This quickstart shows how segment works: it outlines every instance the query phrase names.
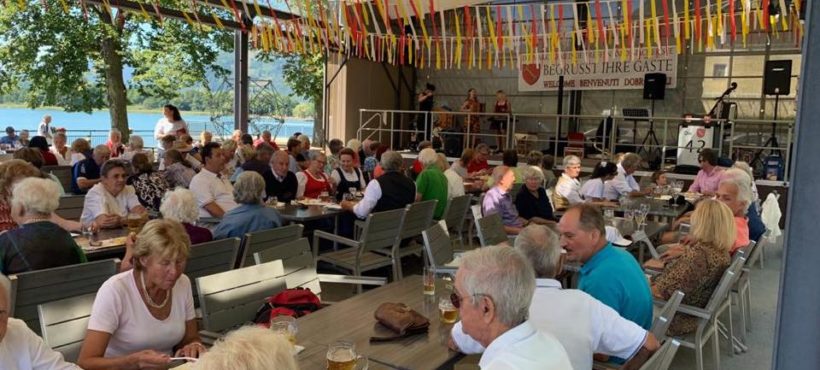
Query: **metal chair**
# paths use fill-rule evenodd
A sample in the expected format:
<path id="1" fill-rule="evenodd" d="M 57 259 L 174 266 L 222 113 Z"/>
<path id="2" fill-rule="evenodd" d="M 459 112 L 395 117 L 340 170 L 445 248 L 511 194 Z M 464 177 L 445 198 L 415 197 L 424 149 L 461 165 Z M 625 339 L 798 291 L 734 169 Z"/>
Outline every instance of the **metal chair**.
<path id="1" fill-rule="evenodd" d="M 667 339 L 666 333 L 674 317 L 678 310 L 680 304 L 685 295 L 682 291 L 676 290 L 662 308 L 653 322 L 650 331 L 657 339 L 659 342 Z"/>
<path id="2" fill-rule="evenodd" d="M 472 198 L 472 194 L 466 194 L 466 195 L 455 197 L 449 200 L 442 219 L 444 220 L 449 227 L 449 231 L 451 236 L 450 240 L 457 240 L 461 248 L 464 248 L 463 232 L 466 216 L 471 204 Z"/>
<path id="3" fill-rule="evenodd" d="M 51 348 L 61 353 L 67 362 L 76 362 L 83 342 L 85 338 L 87 327 L 96 293 L 91 293 L 74 297 L 41 304 L 37 307 L 42 336 L 45 343 Z"/>
<path id="4" fill-rule="evenodd" d="M 678 340 L 670 339 L 665 342 L 640 368 L 640 370 L 668 370 L 681 344 Z"/>
<path id="5" fill-rule="evenodd" d="M 60 197 L 58 207 L 55 211 L 56 214 L 61 217 L 68 220 L 80 220 L 84 206 L 85 195 L 66 195 Z"/>
<path id="6" fill-rule="evenodd" d="M 385 255 L 393 259 L 393 263 L 399 279 L 403 277 L 401 265 L 401 258 L 411 255 L 421 255 L 424 247 L 413 240 L 407 240 L 421 235 L 422 231 L 429 227 L 432 222 L 435 209 L 438 201 L 436 200 L 428 200 L 407 205 L 401 232 L 399 238 L 403 241 L 407 241 L 406 246 L 401 246 L 402 242 L 399 243 L 390 248 L 385 248 L 374 252 Z"/>
<path id="7" fill-rule="evenodd" d="M 191 281 L 195 306 L 199 307 L 198 294 L 198 288 L 196 284 L 197 278 L 231 270 L 233 269 L 239 253 L 240 243 L 240 238 L 230 238 L 198 244 L 192 246 L 190 252 L 186 265 L 185 274 Z"/>
<path id="8" fill-rule="evenodd" d="M 760 247 L 755 241 L 751 241 L 746 247 L 740 249 L 746 256 L 750 256 L 746 261 L 740 273 L 739 277 L 732 288 L 732 293 L 736 295 L 736 300 L 741 316 L 740 341 L 737 345 L 742 352 L 746 352 L 748 348 L 746 344 L 746 332 L 751 330 L 751 277 L 750 279 L 751 269 L 755 262 L 752 257 L 760 251 Z"/>
<path id="9" fill-rule="evenodd" d="M 400 236 L 406 211 L 402 208 L 383 212 L 371 213 L 366 219 L 360 238 L 354 240 L 319 230 L 314 231 L 313 246 L 313 254 L 317 259 L 350 271 L 357 276 L 363 272 L 387 266 L 393 265 L 394 260 L 386 256 L 373 252 L 386 248 L 397 248 L 401 240 Z M 319 243 L 323 239 L 351 247 L 319 255 Z M 398 280 L 398 269 L 393 266 L 393 272 L 394 280 Z M 357 289 L 361 293 L 361 284 Z"/>
<path id="10" fill-rule="evenodd" d="M 653 259 L 660 259 L 660 255 L 653 243 L 647 235 L 644 230 L 636 230 L 632 235 L 633 242 L 633 246 L 639 246 L 639 261 L 642 262 L 644 261 L 644 246 L 648 250 L 650 254 Z"/>
<path id="11" fill-rule="evenodd" d="M 244 241 L 240 258 L 236 267 L 246 267 L 254 264 L 253 255 L 255 253 L 270 248 L 279 244 L 293 241 L 303 237 L 304 226 L 299 224 L 293 224 L 268 230 L 254 232 L 245 234 Z"/>
<path id="12" fill-rule="evenodd" d="M 315 261 L 307 238 L 301 238 L 294 241 L 261 251 L 254 254 L 254 259 L 257 264 L 267 263 L 278 260 L 282 261 L 287 289 L 300 287 L 309 289 L 315 294 L 321 298 L 321 282 L 380 286 L 386 284 L 386 278 L 376 277 L 318 274 L 316 270 Z M 330 303 L 323 300 L 325 304 Z"/>
<path id="13" fill-rule="evenodd" d="M 286 284 L 282 262 L 277 260 L 272 262 L 251 266 L 197 278 L 198 294 L 202 316 L 202 327 L 206 336 L 218 338 L 218 334 L 253 320 L 256 313 L 267 297 L 286 289 Z"/>
<path id="14" fill-rule="evenodd" d="M 422 232 L 424 243 L 425 251 L 430 268 L 437 274 L 449 274 L 454 275 L 458 267 L 456 259 L 457 255 L 453 250 L 449 235 L 447 233 L 447 227 L 446 222 L 442 220 Z"/>
<path id="15" fill-rule="evenodd" d="M 9 316 L 23 320 L 36 333 L 40 335 L 41 326 L 38 315 L 37 308 L 40 304 L 97 292 L 104 282 L 117 273 L 120 260 L 116 259 L 97 261 L 28 272 L 9 276 L 10 288 Z M 0 273 L 0 278 L 4 278 Z"/>
<path id="16" fill-rule="evenodd" d="M 719 317 L 723 312 L 728 311 L 731 326 L 731 307 L 730 289 L 739 275 L 740 270 L 745 262 L 745 257 L 739 257 L 734 260 L 724 273 L 705 308 L 700 308 L 682 304 L 678 307 L 678 312 L 693 316 L 698 319 L 698 326 L 695 332 L 674 339 L 680 342 L 685 347 L 695 349 L 697 370 L 703 370 L 703 347 L 711 337 L 714 347 L 715 370 L 720 370 L 719 331 Z"/>

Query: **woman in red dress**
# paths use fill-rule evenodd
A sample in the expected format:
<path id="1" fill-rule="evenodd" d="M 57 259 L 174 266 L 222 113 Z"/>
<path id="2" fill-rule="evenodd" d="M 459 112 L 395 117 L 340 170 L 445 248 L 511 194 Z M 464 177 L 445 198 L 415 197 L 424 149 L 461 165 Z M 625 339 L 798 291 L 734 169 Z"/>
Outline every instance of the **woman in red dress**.
<path id="1" fill-rule="evenodd" d="M 480 132 L 480 117 L 477 115 L 468 115 L 465 121 L 464 132 L 468 133 L 468 137 L 473 137 L 473 142 L 469 147 L 474 147 L 477 141 L 477 136 Z M 468 89 L 468 96 L 461 107 L 461 112 L 476 113 L 480 113 L 480 104 L 477 98 L 477 91 L 473 88 Z"/>
<path id="2" fill-rule="evenodd" d="M 333 184 L 324 172 L 324 168 L 327 162 L 325 154 L 319 152 L 307 153 L 312 156 L 307 169 L 296 174 L 298 184 L 297 193 L 297 198 L 309 198 L 318 199 L 324 191 L 329 196 L 333 194 Z"/>

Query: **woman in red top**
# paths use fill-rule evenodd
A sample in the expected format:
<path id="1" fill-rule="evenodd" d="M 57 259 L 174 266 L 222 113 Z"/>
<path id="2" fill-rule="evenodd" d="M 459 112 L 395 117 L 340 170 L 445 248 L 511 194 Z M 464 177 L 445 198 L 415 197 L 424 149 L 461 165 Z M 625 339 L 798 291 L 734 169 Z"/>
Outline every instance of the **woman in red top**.
<path id="1" fill-rule="evenodd" d="M 481 110 L 481 105 L 477 99 L 477 91 L 473 88 L 468 89 L 468 96 L 461 107 L 461 112 L 474 113 L 479 113 Z M 464 129 L 465 133 L 468 133 L 468 136 L 473 138 L 473 144 L 476 142 L 480 133 L 480 117 L 477 115 L 469 115 L 466 120 Z"/>
<path id="2" fill-rule="evenodd" d="M 109 149 L 111 154 L 111 158 L 117 158 L 121 156 L 125 151 L 125 146 L 122 142 L 122 133 L 117 128 L 112 128 L 109 135 L 109 139 L 105 144 Z"/>
<path id="3" fill-rule="evenodd" d="M 498 135 L 497 139 L 497 151 L 503 151 L 504 147 L 503 145 L 505 137 L 507 120 L 508 116 L 511 111 L 511 107 L 504 91 L 499 89 L 496 93 L 496 101 L 494 107 L 494 113 L 500 113 L 500 115 L 492 118 L 490 129 L 495 129 Z"/>
<path id="4" fill-rule="evenodd" d="M 310 161 L 307 169 L 296 174 L 298 184 L 297 193 L 297 198 L 319 198 L 323 192 L 327 192 L 328 196 L 333 194 L 333 185 L 323 170 L 327 162 L 325 154 L 318 152 L 312 153 L 306 153 L 312 155 L 312 160 Z"/>

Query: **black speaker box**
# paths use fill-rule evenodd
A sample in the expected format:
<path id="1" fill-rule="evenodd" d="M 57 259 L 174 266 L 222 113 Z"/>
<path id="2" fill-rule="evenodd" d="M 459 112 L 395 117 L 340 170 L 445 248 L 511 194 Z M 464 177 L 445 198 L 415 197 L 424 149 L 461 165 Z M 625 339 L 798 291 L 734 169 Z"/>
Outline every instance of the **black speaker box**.
<path id="1" fill-rule="evenodd" d="M 462 133 L 458 132 L 452 132 L 442 131 L 441 135 L 443 142 L 443 147 L 445 155 L 449 157 L 460 157 L 462 153 L 463 145 L 463 140 Z"/>
<path id="2" fill-rule="evenodd" d="M 644 75 L 644 83 L 643 98 L 651 100 L 663 100 L 664 98 L 667 78 L 667 75 L 662 73 L 652 73 Z"/>
<path id="3" fill-rule="evenodd" d="M 770 60 L 766 62 L 764 72 L 764 93 L 768 95 L 790 95 L 791 76 L 792 60 Z"/>

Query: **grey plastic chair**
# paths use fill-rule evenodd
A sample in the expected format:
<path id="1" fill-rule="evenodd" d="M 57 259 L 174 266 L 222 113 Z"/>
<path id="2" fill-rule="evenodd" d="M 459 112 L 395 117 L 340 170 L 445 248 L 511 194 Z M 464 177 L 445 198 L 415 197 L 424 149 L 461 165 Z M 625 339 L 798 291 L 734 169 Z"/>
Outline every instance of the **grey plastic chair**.
<path id="1" fill-rule="evenodd" d="M 483 247 L 500 244 L 501 243 L 509 243 L 509 238 L 505 231 L 501 216 L 500 214 L 496 213 L 490 215 L 484 216 L 476 220 L 476 227 L 481 247 Z"/>
<path id="2" fill-rule="evenodd" d="M 9 316 L 23 320 L 39 336 L 41 328 L 37 310 L 37 306 L 41 304 L 91 293 L 96 293 L 104 282 L 117 273 L 120 260 L 116 259 L 97 261 L 28 272 L 9 276 L 10 284 L 10 309 Z M 4 278 L 1 274 L 0 278 Z"/>
<path id="3" fill-rule="evenodd" d="M 440 221 L 438 223 L 430 227 L 426 230 L 422 232 L 424 243 L 425 251 L 429 265 L 436 274 L 449 274 L 454 275 L 458 267 L 455 263 L 456 255 L 453 250 L 449 235 L 447 233 L 446 222 Z"/>
<path id="4" fill-rule="evenodd" d="M 640 368 L 640 370 L 668 370 L 681 344 L 679 341 L 672 339 L 668 339 Z"/>
<path id="5" fill-rule="evenodd" d="M 54 211 L 57 215 L 65 219 L 75 221 L 80 220 L 84 205 L 85 195 L 66 195 L 60 197 L 58 208 Z"/>
<path id="6" fill-rule="evenodd" d="M 457 241 L 462 249 L 464 248 L 463 232 L 465 221 L 472 199 L 472 194 L 466 194 L 466 195 L 455 197 L 449 200 L 442 219 L 449 226 L 450 240 L 453 241 Z"/>
<path id="7" fill-rule="evenodd" d="M 63 188 L 67 192 L 71 192 L 72 166 L 42 166 L 41 169 L 43 172 L 53 174 L 60 182 Z"/>
<path id="8" fill-rule="evenodd" d="M 274 295 L 286 289 L 286 283 L 282 262 L 278 260 L 272 262 L 251 266 L 197 278 L 198 293 L 202 318 L 202 326 L 206 336 L 215 337 L 224 332 L 253 320 L 256 313 L 267 297 Z"/>
<path id="9" fill-rule="evenodd" d="M 253 255 L 255 253 L 270 248 L 279 244 L 293 241 L 303 237 L 304 226 L 299 224 L 293 224 L 268 230 L 249 233 L 245 234 L 241 255 L 241 260 L 236 267 L 246 267 L 254 264 Z"/>
<path id="10" fill-rule="evenodd" d="M 198 288 L 196 284 L 197 278 L 231 270 L 233 269 L 236 260 L 239 253 L 240 242 L 240 238 L 229 238 L 193 245 L 191 248 L 189 256 L 186 263 L 185 275 L 190 279 L 195 303 L 195 306 L 199 307 L 198 294 Z"/>
<path id="11" fill-rule="evenodd" d="M 278 260 L 282 260 L 287 289 L 300 287 L 309 289 L 320 298 L 322 290 L 320 283 L 325 282 L 331 283 L 356 284 L 379 286 L 386 284 L 386 278 L 376 277 L 318 274 L 316 270 L 315 262 L 307 238 L 301 238 L 294 241 L 261 251 L 254 254 L 256 264 L 266 263 Z M 325 304 L 330 303 L 323 300 Z"/>
<path id="12" fill-rule="evenodd" d="M 405 207 L 405 213 L 401 232 L 399 238 L 403 241 L 420 236 L 423 231 L 431 225 L 433 219 L 433 215 L 437 204 L 437 200 L 429 200 L 427 201 L 412 203 Z M 421 255 L 423 252 L 423 246 L 413 241 L 408 241 L 407 245 L 401 246 L 401 242 L 392 247 L 374 251 L 377 253 L 385 255 L 391 258 L 399 279 L 403 277 L 401 265 L 401 258 L 411 255 Z"/>
<path id="13" fill-rule="evenodd" d="M 681 302 L 685 295 L 682 291 L 676 290 L 658 313 L 657 317 L 655 318 L 649 331 L 656 337 L 659 342 L 667 339 L 667 331 L 674 317 L 677 312 Z"/>
<path id="14" fill-rule="evenodd" d="M 46 303 L 38 305 L 38 315 L 43 339 L 48 346 L 61 353 L 67 362 L 76 362 L 78 355 L 86 334 L 87 327 L 96 293 L 91 293 L 74 297 Z"/>
<path id="15" fill-rule="evenodd" d="M 397 248 L 400 241 L 400 236 L 405 214 L 405 208 L 399 209 L 369 214 L 365 221 L 361 236 L 356 240 L 351 239 L 319 230 L 314 231 L 313 246 L 313 254 L 317 259 L 350 271 L 352 275 L 359 276 L 362 272 L 393 265 L 393 276 L 395 281 L 399 279 L 398 272 L 393 259 L 374 252 L 387 248 Z M 319 255 L 319 244 L 322 239 L 332 241 L 350 247 Z M 360 284 L 357 291 L 361 292 Z"/>

